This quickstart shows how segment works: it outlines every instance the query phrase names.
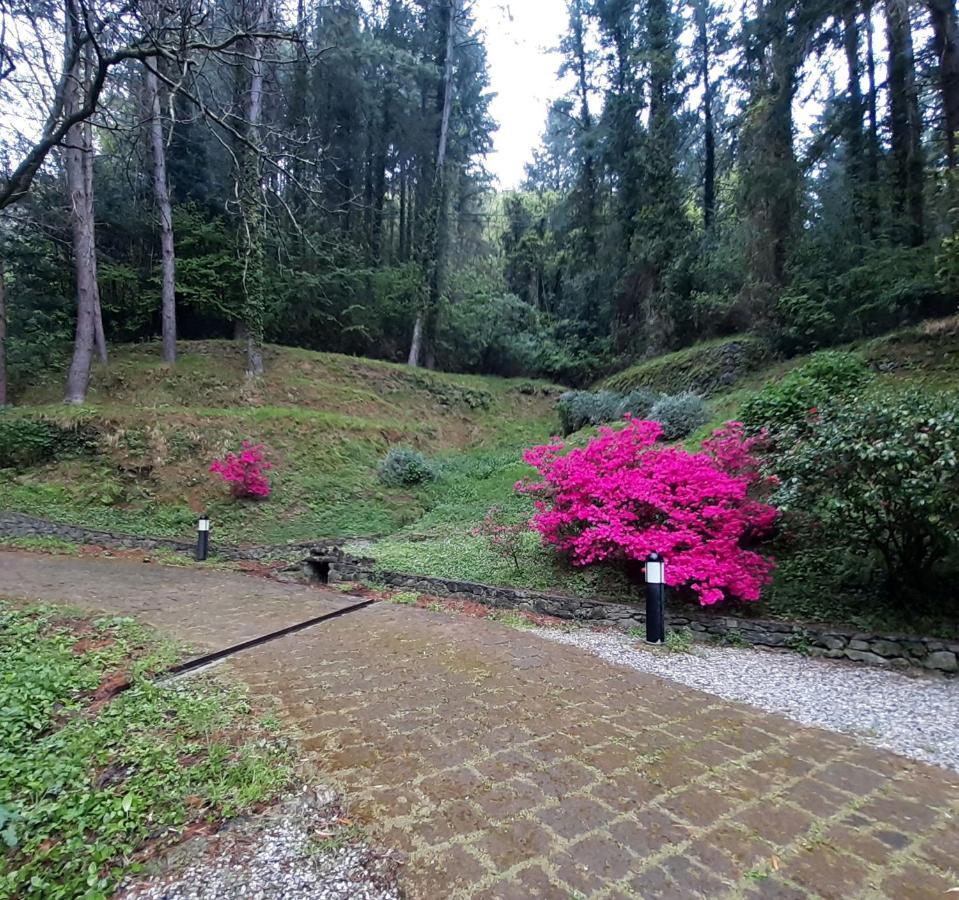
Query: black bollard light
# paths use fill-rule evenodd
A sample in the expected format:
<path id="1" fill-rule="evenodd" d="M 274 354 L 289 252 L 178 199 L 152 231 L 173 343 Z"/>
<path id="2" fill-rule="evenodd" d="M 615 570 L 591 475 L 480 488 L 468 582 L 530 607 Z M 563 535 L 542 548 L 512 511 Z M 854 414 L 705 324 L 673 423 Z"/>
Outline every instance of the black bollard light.
<path id="1" fill-rule="evenodd" d="M 196 561 L 207 561 L 209 550 L 210 521 L 208 516 L 204 514 L 198 520 L 197 532 Z"/>
<path id="2" fill-rule="evenodd" d="M 665 590 L 664 575 L 665 565 L 661 555 L 652 552 L 647 559 L 645 568 L 646 588 L 646 642 L 654 644 L 661 644 L 665 642 Z"/>

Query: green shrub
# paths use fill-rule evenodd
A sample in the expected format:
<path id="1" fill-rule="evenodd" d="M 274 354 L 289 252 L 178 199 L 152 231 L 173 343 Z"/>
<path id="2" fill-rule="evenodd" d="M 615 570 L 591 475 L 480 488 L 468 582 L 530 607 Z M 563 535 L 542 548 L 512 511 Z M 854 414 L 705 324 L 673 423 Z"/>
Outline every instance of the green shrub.
<path id="1" fill-rule="evenodd" d="M 0 468 L 25 468 L 88 449 L 90 445 L 90 435 L 82 425 L 65 426 L 43 419 L 24 418 L 0 413 Z"/>
<path id="2" fill-rule="evenodd" d="M 834 406 L 827 409 L 779 455 L 775 468 L 783 483 L 773 502 L 785 511 L 814 518 L 826 539 L 855 552 L 874 553 L 882 561 L 891 595 L 906 590 L 909 585 L 931 576 L 935 566 L 956 549 L 959 539 L 959 419 L 955 397 L 908 392 L 903 395 Z"/>
<path id="3" fill-rule="evenodd" d="M 601 390 L 596 392 L 580 391 L 569 391 L 561 395 L 557 404 L 557 409 L 564 435 L 569 435 L 585 427 L 620 421 L 628 412 L 636 418 L 647 418 L 656 402 L 660 399 L 662 395 L 647 389 L 641 388 L 632 391 L 625 395 L 613 391 Z"/>
<path id="4" fill-rule="evenodd" d="M 590 392 L 586 391 L 570 391 L 561 395 L 557 404 L 557 409 L 564 435 L 568 435 L 588 426 L 611 422 L 621 418 L 620 409 L 623 399 L 622 395 L 609 391 Z"/>
<path id="5" fill-rule="evenodd" d="M 864 359 L 859 354 L 839 351 L 824 351 L 813 355 L 807 363 L 791 372 L 779 381 L 768 384 L 757 394 L 744 403 L 740 412 L 741 420 L 751 428 L 765 427 L 777 431 L 801 425 L 808 417 L 811 409 L 817 409 L 838 398 L 849 396 L 865 384 L 872 376 Z"/>
<path id="6" fill-rule="evenodd" d="M 827 346 L 835 341 L 837 323 L 835 315 L 820 299 L 807 293 L 797 292 L 782 294 L 776 305 L 774 319 L 776 328 L 773 340 L 777 348 L 789 355 L 808 352 L 823 346 Z"/>
<path id="7" fill-rule="evenodd" d="M 627 413 L 638 419 L 645 419 L 649 417 L 654 406 L 663 397 L 660 393 L 644 388 L 640 388 L 631 391 L 623 397 L 619 405 L 619 417 L 623 418 Z"/>
<path id="8" fill-rule="evenodd" d="M 709 421 L 710 417 L 707 405 L 703 398 L 693 393 L 686 393 L 671 397 L 663 397 L 651 409 L 649 418 L 661 424 L 664 440 L 677 440 L 685 437 Z"/>
<path id="9" fill-rule="evenodd" d="M 401 447 L 396 447 L 390 449 L 380 465 L 378 473 L 380 480 L 386 485 L 395 487 L 416 485 L 435 480 L 437 476 L 436 467 L 420 453 L 414 449 Z"/>

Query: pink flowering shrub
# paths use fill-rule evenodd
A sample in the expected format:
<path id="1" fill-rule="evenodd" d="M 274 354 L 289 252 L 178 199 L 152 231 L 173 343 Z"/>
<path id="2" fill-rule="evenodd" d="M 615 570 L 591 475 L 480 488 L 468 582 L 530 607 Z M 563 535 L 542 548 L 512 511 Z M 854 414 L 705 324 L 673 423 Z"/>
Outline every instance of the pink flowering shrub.
<path id="1" fill-rule="evenodd" d="M 535 496 L 537 511 L 531 526 L 579 567 L 603 561 L 644 561 L 651 552 L 659 552 L 666 561 L 666 584 L 690 588 L 704 605 L 712 605 L 729 596 L 754 602 L 771 578 L 774 562 L 751 549 L 772 531 L 778 514 L 775 508 L 754 497 L 771 483 L 761 475 L 755 452 L 765 437 L 747 437 L 741 423 L 728 423 L 703 443 L 703 452 L 691 453 L 675 447 L 656 446 L 662 434 L 659 423 L 627 419 L 624 429 L 601 428 L 599 436 L 582 449 L 574 449 L 562 456 L 563 442 L 528 449 L 523 458 L 541 474 L 543 481 L 516 484 L 517 491 Z"/>
<path id="2" fill-rule="evenodd" d="M 222 480 L 230 486 L 233 497 L 237 499 L 265 499 L 271 494 L 271 488 L 268 477 L 265 473 L 272 468 L 272 464 L 265 459 L 263 446 L 249 441 L 243 441 L 240 453 L 228 452 L 223 459 L 215 459 L 210 466 L 209 471 L 219 474 Z"/>

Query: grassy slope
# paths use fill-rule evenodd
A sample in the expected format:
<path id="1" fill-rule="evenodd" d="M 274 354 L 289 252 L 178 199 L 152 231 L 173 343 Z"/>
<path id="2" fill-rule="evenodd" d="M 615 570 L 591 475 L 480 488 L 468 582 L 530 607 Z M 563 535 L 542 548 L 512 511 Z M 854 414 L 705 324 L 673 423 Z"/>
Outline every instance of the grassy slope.
<path id="1" fill-rule="evenodd" d="M 271 347 L 266 376 L 255 397 L 243 395 L 242 357 L 230 343 L 189 344 L 173 375 L 156 363 L 156 347 L 142 347 L 117 352 L 113 364 L 97 373 L 91 398 L 98 418 L 109 423 L 115 449 L 109 460 L 72 460 L 0 481 L 0 504 L 68 519 L 135 529 L 147 533 L 189 533 L 196 511 L 211 509 L 219 538 L 266 542 L 325 536 L 388 536 L 374 545 L 356 544 L 355 550 L 373 555 L 384 568 L 587 595 L 598 591 L 619 596 L 631 591 L 619 578 L 600 570 L 572 570 L 560 564 L 529 534 L 520 542 L 520 567 L 491 551 L 485 539 L 471 533 L 490 506 L 501 506 L 504 521 L 523 522 L 532 512 L 529 500 L 515 496 L 511 486 L 530 472 L 521 460 L 521 448 L 546 439 L 557 426 L 553 411 L 557 389 L 542 385 L 530 396 L 529 382 L 415 372 L 403 366 Z M 908 329 L 856 346 L 880 372 L 871 389 L 880 392 L 921 385 L 933 390 L 959 390 L 959 329 L 955 320 L 949 327 Z M 211 456 L 246 437 L 267 442 L 278 461 L 274 497 L 265 504 L 232 504 L 205 470 Z M 673 392 L 716 375 L 716 355 L 692 348 L 627 369 L 631 382 Z M 437 483 L 410 490 L 387 490 L 376 481 L 375 467 L 390 443 L 412 444 L 441 461 L 443 474 Z M 687 441 L 692 447 L 715 426 L 735 416 L 743 399 L 804 361 L 803 357 L 784 362 L 768 361 L 757 369 L 752 363 L 709 397 L 714 420 Z M 59 385 L 36 389 L 28 401 L 54 403 Z M 155 463 L 149 477 L 120 476 L 117 464 L 128 468 Z M 114 503 L 109 490 L 120 488 L 125 494 Z M 38 407 L 63 416 L 62 406 Z"/>
<path id="2" fill-rule="evenodd" d="M 103 435 L 104 454 L 63 461 L 24 473 L 0 473 L 0 506 L 92 525 L 157 534 L 190 534 L 198 511 L 210 511 L 220 539 L 265 542 L 335 536 L 387 534 L 412 523 L 444 499 L 442 490 L 407 491 L 386 489 L 376 480 L 376 467 L 390 445 L 411 445 L 429 454 L 452 455 L 452 469 L 504 458 L 525 444 L 545 438 L 555 426 L 549 385 L 540 384 L 529 394 L 531 382 L 413 371 L 404 366 L 271 346 L 266 353 L 267 375 L 251 390 L 244 377 L 242 353 L 229 342 L 184 343 L 176 369 L 170 371 L 159 364 L 157 347 L 149 345 L 116 349 L 109 365 L 95 370 L 87 409 L 75 412 L 58 404 L 60 383 L 39 384 L 23 398 L 18 412 L 41 413 L 56 419 L 90 418 Z M 238 446 L 244 438 L 265 443 L 275 464 L 273 498 L 262 504 L 232 504 L 207 468 L 213 457 Z"/>
<path id="3" fill-rule="evenodd" d="M 491 553 L 485 541 L 469 533 L 488 504 L 503 504 L 508 518 L 517 521 L 530 512 L 525 500 L 509 496 L 509 481 L 523 469 L 505 465 L 485 481 L 463 480 L 458 489 L 464 502 L 454 492 L 412 528 L 376 545 L 372 552 L 383 567 L 426 574 L 563 591 L 585 595 L 598 591 L 614 596 L 633 596 L 633 589 L 611 573 L 565 569 L 530 536 L 521 543 L 519 571 L 511 561 Z M 912 387 L 959 392 L 959 319 L 933 327 L 907 329 L 854 346 L 879 373 L 868 390 L 884 394 Z M 673 393 L 716 376 L 716 355 L 691 348 L 629 368 L 627 378 L 608 380 L 602 385 L 626 390 L 641 385 Z M 768 361 L 758 369 L 750 365 L 733 379 L 729 389 L 715 391 L 710 398 L 713 420 L 688 439 L 687 446 L 694 447 L 719 424 L 736 417 L 740 404 L 761 387 L 807 361 L 805 356 L 786 361 Z M 873 622 L 849 607 L 838 614 L 864 627 L 906 628 L 908 623 L 895 622 L 885 613 Z M 783 614 L 819 617 L 819 610 L 782 609 Z M 940 630 L 938 620 L 923 624 L 929 632 Z M 703 348 L 708 351 L 721 346 L 721 342 L 711 342 Z M 586 431 L 570 439 L 578 442 L 588 436 Z M 686 383 L 677 382 L 677 377 L 688 379 Z"/>

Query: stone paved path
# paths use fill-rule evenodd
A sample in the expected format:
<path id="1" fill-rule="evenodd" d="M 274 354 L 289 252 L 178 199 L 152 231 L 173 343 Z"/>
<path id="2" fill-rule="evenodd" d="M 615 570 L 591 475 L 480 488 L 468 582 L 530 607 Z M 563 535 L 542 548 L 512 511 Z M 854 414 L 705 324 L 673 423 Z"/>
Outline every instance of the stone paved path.
<path id="1" fill-rule="evenodd" d="M 259 692 L 278 698 L 319 768 L 353 800 L 355 812 L 379 840 L 409 853 L 406 884 L 412 898 L 710 897 L 940 898 L 959 883 L 959 778 L 949 773 L 637 672 L 610 666 L 580 651 L 486 622 L 382 604 L 236 656 L 227 666 Z M 343 600 L 339 596 L 218 573 L 206 574 L 150 566 L 0 553 L 0 595 L 64 600 L 141 616 L 177 636 L 210 646 L 230 643 L 241 633 Z"/>

